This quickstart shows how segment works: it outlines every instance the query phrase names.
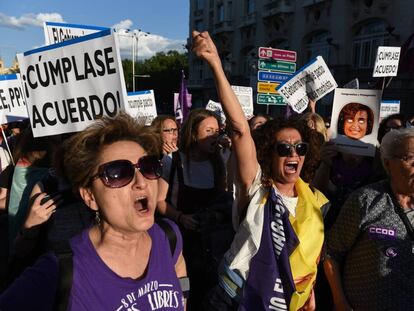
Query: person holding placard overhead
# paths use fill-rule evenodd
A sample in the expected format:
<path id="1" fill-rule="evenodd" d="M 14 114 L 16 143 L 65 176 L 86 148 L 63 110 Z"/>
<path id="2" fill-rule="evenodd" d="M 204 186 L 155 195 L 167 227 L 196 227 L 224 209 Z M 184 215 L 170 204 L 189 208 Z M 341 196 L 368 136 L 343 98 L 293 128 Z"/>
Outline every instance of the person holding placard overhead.
<path id="1" fill-rule="evenodd" d="M 233 224 L 237 229 L 235 238 L 222 263 L 219 275 L 220 285 L 211 293 L 208 300 L 211 310 L 233 310 L 237 307 L 241 310 L 266 310 L 271 309 L 296 310 L 302 309 L 315 310 L 313 289 L 324 238 L 323 218 L 321 209 L 329 202 L 319 191 L 312 189 L 299 178 L 308 147 L 308 143 L 303 140 L 303 122 L 279 119 L 267 122 L 262 128 L 265 137 L 258 145 L 257 151 L 253 141 L 248 124 L 237 98 L 231 88 L 223 70 L 219 54 L 212 40 L 207 32 L 200 33 L 193 31 L 193 52 L 199 57 L 205 60 L 213 72 L 220 101 L 227 116 L 227 120 L 233 131 L 232 144 L 238 163 L 238 182 L 236 189 Z"/>

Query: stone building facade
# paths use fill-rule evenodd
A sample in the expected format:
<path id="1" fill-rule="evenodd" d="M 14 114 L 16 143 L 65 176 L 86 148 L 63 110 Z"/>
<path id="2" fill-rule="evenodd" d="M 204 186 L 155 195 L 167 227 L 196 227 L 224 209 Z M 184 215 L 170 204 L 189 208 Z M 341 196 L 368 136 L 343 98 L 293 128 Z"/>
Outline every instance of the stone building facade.
<path id="1" fill-rule="evenodd" d="M 330 68 L 339 86 L 344 84 L 357 77 L 360 82 L 360 88 L 377 88 L 382 86 L 382 79 L 371 78 L 378 45 L 400 46 L 412 46 L 410 53 L 403 49 L 402 57 L 414 56 L 414 40 L 412 36 L 414 32 L 414 1 L 402 0 L 190 0 L 190 36 L 193 29 L 201 31 L 207 30 L 212 36 L 220 52 L 224 68 L 232 84 L 256 87 L 258 51 L 258 47 L 262 46 L 294 50 L 298 53 L 297 68 L 302 66 L 315 56 L 322 55 Z M 211 72 L 207 66 L 190 53 L 189 62 L 189 88 L 196 106 L 201 106 L 211 99 L 217 99 Z M 414 115 L 414 72 L 400 66 L 400 71 L 397 77 L 393 79 L 384 93 L 383 99 L 401 99 L 401 110 Z M 332 96 L 326 96 L 318 106 L 318 112 L 325 115 L 330 115 Z M 264 109 L 257 105 L 254 110 L 259 111 Z M 279 107 L 274 107 L 273 113 L 280 111 Z"/>

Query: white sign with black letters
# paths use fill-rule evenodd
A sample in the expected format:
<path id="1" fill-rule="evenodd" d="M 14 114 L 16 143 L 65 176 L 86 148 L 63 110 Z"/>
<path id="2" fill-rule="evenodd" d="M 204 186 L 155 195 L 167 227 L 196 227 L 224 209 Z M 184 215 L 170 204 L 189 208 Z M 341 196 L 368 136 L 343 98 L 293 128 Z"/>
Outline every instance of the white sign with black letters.
<path id="1" fill-rule="evenodd" d="M 374 67 L 373 73 L 373 77 L 378 77 L 397 76 L 401 47 L 380 46 L 377 51 L 377 55 Z"/>
<path id="2" fill-rule="evenodd" d="M 253 116 L 253 91 L 252 87 L 239 86 L 235 86 L 233 85 L 231 86 L 238 99 L 246 118 L 249 118 Z"/>
<path id="3" fill-rule="evenodd" d="M 157 116 L 156 104 L 153 90 L 143 90 L 145 91 L 132 92 L 128 93 L 128 103 L 125 107 L 125 110 L 128 114 L 137 119 L 142 123 L 146 125 L 150 125 L 151 123 Z"/>
<path id="4" fill-rule="evenodd" d="M 224 124 L 226 120 L 226 115 L 225 117 L 224 111 L 222 107 L 221 103 L 213 101 L 214 100 L 209 100 L 205 108 L 207 110 L 214 112 L 220 119 L 222 124 Z"/>
<path id="5" fill-rule="evenodd" d="M 87 35 L 101 31 L 110 29 L 109 28 L 103 27 L 84 25 L 70 24 L 66 23 L 50 22 L 44 22 L 44 26 L 45 44 L 48 45 L 54 44 L 70 40 Z"/>
<path id="6" fill-rule="evenodd" d="M 397 114 L 400 113 L 400 100 L 383 100 L 381 101 L 380 114 L 380 119 L 383 119 L 393 114 Z"/>
<path id="7" fill-rule="evenodd" d="M 109 30 L 100 32 L 57 44 L 43 47 L 17 55 L 21 72 L 22 83 L 34 136 L 36 137 L 80 131 L 102 116 L 115 116 L 120 110 L 124 110 L 124 104 L 127 100 L 126 90 L 117 39 Z"/>
<path id="8" fill-rule="evenodd" d="M 277 91 L 293 109 L 295 112 L 300 113 L 304 111 L 308 105 L 309 100 L 317 101 L 337 87 L 337 84 L 325 62 L 321 56 L 317 56 L 316 58 L 303 67 L 290 79 L 284 83 L 278 86 Z"/>
<path id="9" fill-rule="evenodd" d="M 8 75 L 0 75 L 0 124 L 3 124 L 16 121 L 22 120 L 28 118 L 28 114 L 24 97 L 21 87 L 20 74 L 10 74 Z"/>

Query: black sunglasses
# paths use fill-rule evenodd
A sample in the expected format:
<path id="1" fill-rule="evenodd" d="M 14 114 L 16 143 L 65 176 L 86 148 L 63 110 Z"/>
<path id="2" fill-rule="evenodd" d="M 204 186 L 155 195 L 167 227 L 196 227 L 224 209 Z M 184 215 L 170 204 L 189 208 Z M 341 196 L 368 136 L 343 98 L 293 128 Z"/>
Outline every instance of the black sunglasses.
<path id="1" fill-rule="evenodd" d="M 300 142 L 295 144 L 281 143 L 276 143 L 273 148 L 273 149 L 278 155 L 282 157 L 286 157 L 290 155 L 293 147 L 299 157 L 300 156 L 304 156 L 307 152 L 308 148 L 308 143 L 304 142 Z"/>
<path id="2" fill-rule="evenodd" d="M 147 155 L 140 158 L 136 164 L 134 164 L 128 160 L 117 160 L 102 164 L 98 168 L 98 173 L 91 177 L 91 181 L 100 178 L 105 186 L 112 188 L 120 188 L 125 186 L 131 182 L 135 174 L 135 168 L 137 168 L 145 178 L 152 180 L 157 179 L 161 176 L 162 172 L 162 164 L 158 156 L 151 156 Z"/>

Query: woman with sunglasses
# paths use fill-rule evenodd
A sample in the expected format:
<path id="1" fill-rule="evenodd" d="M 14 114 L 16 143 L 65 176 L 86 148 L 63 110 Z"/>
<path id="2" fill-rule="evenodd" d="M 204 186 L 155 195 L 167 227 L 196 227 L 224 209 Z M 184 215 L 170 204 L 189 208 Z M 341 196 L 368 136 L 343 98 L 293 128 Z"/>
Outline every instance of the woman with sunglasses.
<path id="1" fill-rule="evenodd" d="M 313 291 L 318 262 L 324 238 L 324 231 L 321 207 L 328 202 L 321 193 L 310 188 L 299 176 L 304 160 L 308 145 L 303 139 L 302 123 L 289 120 L 279 120 L 268 121 L 262 128 L 263 134 L 256 150 L 248 125 L 239 103 L 226 78 L 217 49 L 207 32 L 200 33 L 193 31 L 193 50 L 197 56 L 207 61 L 214 75 L 219 98 L 233 131 L 232 144 L 237 160 L 239 178 L 236 187 L 236 219 L 232 220 L 237 230 L 235 238 L 222 263 L 219 279 L 221 287 L 212 292 L 209 301 L 212 309 L 231 310 L 238 308 L 242 310 L 313 310 L 315 306 Z"/>
<path id="2" fill-rule="evenodd" d="M 186 276 L 185 262 L 181 253 L 182 243 L 178 228 L 172 222 L 165 222 L 176 235 L 176 244 L 173 250 L 164 231 L 158 224 L 154 224 L 154 216 L 157 194 L 157 180 L 161 174 L 161 167 L 159 159 L 161 144 L 158 138 L 127 115 L 121 114 L 113 119 L 104 118 L 66 141 L 64 159 L 65 173 L 88 207 L 96 212 L 98 221 L 95 225 L 87 229 L 71 240 L 73 271 L 68 310 L 184 310 L 184 301 L 179 279 Z M 58 261 L 54 254 L 49 254 L 41 259 L 0 296 L 0 310 L 54 310 L 59 271 Z"/>

